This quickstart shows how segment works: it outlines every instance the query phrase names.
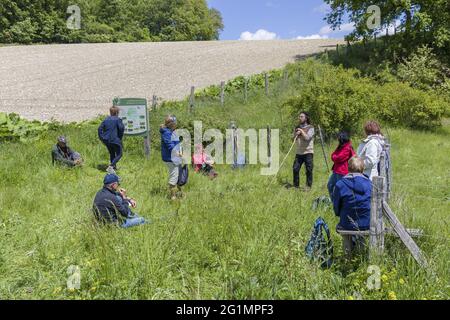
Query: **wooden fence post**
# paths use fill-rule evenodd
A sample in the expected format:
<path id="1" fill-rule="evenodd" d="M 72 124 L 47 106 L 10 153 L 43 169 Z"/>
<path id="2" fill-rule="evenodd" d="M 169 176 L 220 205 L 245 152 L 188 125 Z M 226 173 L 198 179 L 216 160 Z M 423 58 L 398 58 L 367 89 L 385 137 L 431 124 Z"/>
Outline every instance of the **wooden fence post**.
<path id="1" fill-rule="evenodd" d="M 268 86 L 269 86 L 268 75 L 267 73 L 264 74 L 265 78 L 265 93 L 267 97 L 269 93 L 268 89 L 269 91 Z"/>
<path id="2" fill-rule="evenodd" d="M 153 95 L 152 100 L 152 109 L 154 112 L 157 108 L 157 96 L 155 95 Z"/>
<path id="3" fill-rule="evenodd" d="M 386 202 L 383 202 L 383 210 L 390 223 L 402 241 L 411 253 L 416 261 L 422 267 L 427 267 L 428 263 L 425 257 L 422 253 L 420 249 L 414 241 L 408 232 L 398 219 L 389 206 Z"/>
<path id="4" fill-rule="evenodd" d="M 373 258 L 379 257 L 383 254 L 384 248 L 384 234 L 383 211 L 383 192 L 385 181 L 385 177 L 374 177 L 372 184 L 371 210 L 370 225 L 369 245 L 370 253 L 370 260 L 377 260 Z"/>
<path id="5" fill-rule="evenodd" d="M 338 57 L 339 55 L 339 44 L 336 44 L 336 51 Z"/>
<path id="6" fill-rule="evenodd" d="M 224 97 L 225 83 L 226 82 L 222 81 L 220 87 L 221 87 L 220 98 L 221 104 L 223 108 L 224 105 Z"/>
<path id="7" fill-rule="evenodd" d="M 189 110 L 187 111 L 192 112 L 195 106 L 195 87 L 193 86 L 192 85 L 191 90 L 189 102 Z"/>
<path id="8" fill-rule="evenodd" d="M 387 176 L 387 180 L 386 182 L 387 186 L 386 191 L 387 189 L 387 202 L 389 203 L 391 197 L 392 183 L 392 163 L 390 149 L 390 144 L 387 144 L 386 147 L 386 151 L 389 156 L 388 163 Z"/>
<path id="9" fill-rule="evenodd" d="M 383 201 L 387 201 L 387 178 L 386 165 L 385 167 L 386 161 L 386 152 L 384 151 L 383 150 L 380 156 L 380 176 L 384 178 L 385 178 L 383 185 L 382 195 Z"/>

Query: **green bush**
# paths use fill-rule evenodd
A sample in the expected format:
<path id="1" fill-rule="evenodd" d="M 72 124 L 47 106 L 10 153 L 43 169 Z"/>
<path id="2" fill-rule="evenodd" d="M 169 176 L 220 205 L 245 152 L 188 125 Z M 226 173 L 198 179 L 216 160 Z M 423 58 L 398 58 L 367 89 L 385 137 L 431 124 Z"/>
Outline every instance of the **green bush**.
<path id="1" fill-rule="evenodd" d="M 378 110 L 380 118 L 394 125 L 400 126 L 404 126 L 412 128 L 421 128 L 430 129 L 440 126 L 445 111 L 448 106 L 447 102 L 433 94 L 415 89 L 404 83 L 389 83 L 381 86 L 378 92 L 379 101 Z"/>
<path id="2" fill-rule="evenodd" d="M 430 47 L 425 46 L 418 48 L 415 52 L 411 54 L 409 58 L 399 65 L 397 74 L 400 80 L 407 82 L 413 87 L 424 90 L 430 90 L 439 87 L 445 83 L 446 77 L 443 71 L 443 67 Z"/>
<path id="3" fill-rule="evenodd" d="M 358 132 L 362 122 L 371 116 L 376 114 L 375 109 L 376 105 L 375 90 L 376 86 L 369 80 L 364 78 L 360 78 L 358 72 L 354 70 L 346 70 L 342 67 L 333 67 L 317 63 L 312 63 L 309 69 L 304 69 L 305 80 L 299 95 L 284 102 L 283 107 L 290 111 L 292 118 L 296 119 L 299 112 L 306 111 L 310 113 L 313 122 L 321 125 L 323 130 L 328 133 L 335 133 L 341 130 L 346 130 L 350 132 Z"/>
<path id="4" fill-rule="evenodd" d="M 282 107 L 290 111 L 292 119 L 296 119 L 299 112 L 306 111 L 310 113 L 313 122 L 321 125 L 324 131 L 331 134 L 341 130 L 346 130 L 353 133 L 358 133 L 361 129 L 362 123 L 369 119 L 376 119 L 393 125 L 424 129 L 432 129 L 441 125 L 441 120 L 449 106 L 448 101 L 439 97 L 435 93 L 423 91 L 412 87 L 405 83 L 397 81 L 392 81 L 382 85 L 368 78 L 361 77 L 358 71 L 351 69 L 345 69 L 341 66 L 335 67 L 313 61 L 309 61 L 301 66 L 304 77 L 303 83 L 299 95 L 289 98 L 283 103 Z"/>

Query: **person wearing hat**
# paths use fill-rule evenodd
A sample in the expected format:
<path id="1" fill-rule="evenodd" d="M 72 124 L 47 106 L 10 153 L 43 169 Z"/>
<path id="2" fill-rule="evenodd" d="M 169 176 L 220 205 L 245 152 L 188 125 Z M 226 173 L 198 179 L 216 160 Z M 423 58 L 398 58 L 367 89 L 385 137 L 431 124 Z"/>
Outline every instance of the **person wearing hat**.
<path id="1" fill-rule="evenodd" d="M 65 136 L 59 136 L 56 145 L 53 146 L 52 151 L 52 162 L 53 164 L 57 163 L 69 166 L 69 167 L 73 167 L 82 165 L 82 159 L 79 153 L 72 150 L 68 145 L 67 140 Z"/>
<path id="2" fill-rule="evenodd" d="M 94 215 L 98 221 L 109 224 L 117 224 L 122 228 L 128 228 L 140 225 L 145 224 L 146 220 L 131 211 L 131 208 L 136 208 L 137 204 L 134 199 L 127 197 L 126 190 L 120 188 L 120 178 L 115 174 L 108 174 L 104 177 L 103 188 L 99 191 L 98 191 L 94 199 L 93 208 Z"/>
<path id="3" fill-rule="evenodd" d="M 123 147 L 122 141 L 124 134 L 125 128 L 121 118 L 118 117 L 119 113 L 119 108 L 115 106 L 110 108 L 110 116 L 105 119 L 101 124 L 98 129 L 98 137 L 107 148 L 110 155 L 110 163 L 106 171 L 113 174 L 117 168 L 117 164 L 122 157 Z"/>
<path id="4" fill-rule="evenodd" d="M 169 177 L 168 182 L 169 186 L 170 196 L 172 200 L 176 200 L 178 195 L 181 194 L 181 189 L 178 185 L 179 173 L 182 163 L 180 148 L 180 140 L 176 133 L 174 132 L 177 126 L 177 120 L 175 116 L 170 115 L 165 118 L 165 122 L 161 125 L 160 129 L 161 139 L 161 153 L 163 162 L 165 163 L 168 169 Z"/>

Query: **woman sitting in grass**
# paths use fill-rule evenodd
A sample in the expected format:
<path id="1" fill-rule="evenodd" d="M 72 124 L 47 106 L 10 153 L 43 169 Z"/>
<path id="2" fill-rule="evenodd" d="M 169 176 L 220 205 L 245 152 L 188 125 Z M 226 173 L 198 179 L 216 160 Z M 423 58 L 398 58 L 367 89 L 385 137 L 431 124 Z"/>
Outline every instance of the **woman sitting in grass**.
<path id="1" fill-rule="evenodd" d="M 195 147 L 195 153 L 194 153 L 192 158 L 192 162 L 194 169 L 195 172 L 200 172 L 204 174 L 204 175 L 208 175 L 210 179 L 215 179 L 218 175 L 214 169 L 214 161 L 204 150 L 202 145 L 198 143 Z"/>

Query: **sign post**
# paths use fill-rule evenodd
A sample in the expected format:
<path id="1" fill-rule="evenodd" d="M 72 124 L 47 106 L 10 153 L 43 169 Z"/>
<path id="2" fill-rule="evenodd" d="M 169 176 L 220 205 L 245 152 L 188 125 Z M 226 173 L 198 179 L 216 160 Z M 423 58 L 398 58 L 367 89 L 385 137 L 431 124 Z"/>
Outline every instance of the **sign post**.
<path id="1" fill-rule="evenodd" d="M 149 117 L 147 104 L 147 100 L 143 98 L 114 98 L 113 105 L 119 108 L 119 118 L 122 119 L 123 123 L 125 127 L 125 135 L 132 136 L 144 136 L 144 148 L 145 154 L 148 160 L 150 157 L 150 134 Z"/>

